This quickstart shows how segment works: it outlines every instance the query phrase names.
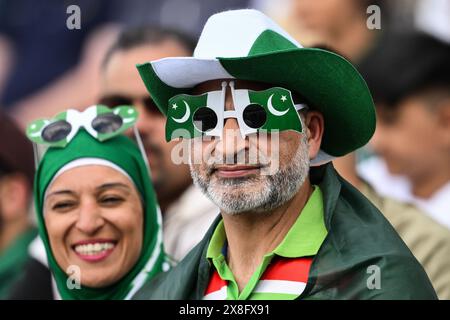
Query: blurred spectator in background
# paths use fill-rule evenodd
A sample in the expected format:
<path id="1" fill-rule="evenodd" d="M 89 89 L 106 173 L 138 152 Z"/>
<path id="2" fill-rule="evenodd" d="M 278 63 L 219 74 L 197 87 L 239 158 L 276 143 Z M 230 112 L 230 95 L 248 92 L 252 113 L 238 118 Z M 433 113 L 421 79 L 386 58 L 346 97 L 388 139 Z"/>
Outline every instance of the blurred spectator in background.
<path id="1" fill-rule="evenodd" d="M 402 201 L 411 202 L 427 213 L 438 222 L 450 229 L 450 50 L 450 46 L 425 34 L 415 33 L 393 34 L 383 40 L 372 60 L 372 65 L 362 71 L 372 91 L 377 107 L 378 120 L 376 132 L 371 143 L 374 150 L 383 160 L 373 159 L 361 164 L 360 173 L 380 194 L 394 197 Z"/>
<path id="2" fill-rule="evenodd" d="M 123 19 L 126 25 L 136 26 L 145 25 L 157 25 L 166 28 L 181 30 L 194 38 L 198 37 L 208 17 L 212 14 L 220 11 L 248 7 L 252 0 L 230 0 L 222 1 L 200 0 L 129 0 L 127 1 L 122 1 L 122 9 L 126 14 Z"/>
<path id="3" fill-rule="evenodd" d="M 245 7 L 248 1 L 244 0 L 229 0 L 225 3 L 205 0 L 131 0 L 127 1 L 117 0 L 74 0 L 69 2 L 63 1 L 43 0 L 38 2 L 30 0 L 20 0 L 14 1 L 0 0 L 0 108 L 6 108 L 22 128 L 35 118 L 52 116 L 63 109 L 72 108 L 93 104 L 98 93 L 99 75 L 97 71 L 107 49 L 115 39 L 120 27 L 150 23 L 180 28 L 197 37 L 206 18 L 214 12 L 228 8 Z M 80 29 L 68 29 L 67 23 L 74 11 L 67 9 L 73 5 L 79 6 Z"/>
<path id="4" fill-rule="evenodd" d="M 361 73 L 368 80 L 368 84 L 379 104 L 378 134 L 374 137 L 372 146 L 388 161 L 390 174 L 404 174 L 406 178 L 421 182 L 403 180 L 401 188 L 385 182 L 387 173 L 383 175 L 380 169 L 375 170 L 367 168 L 361 170 L 374 178 L 364 176 L 380 194 L 394 197 L 401 201 L 411 202 L 445 225 L 450 226 L 450 204 L 444 195 L 450 194 L 449 177 L 449 160 L 450 152 L 448 143 L 447 111 L 444 92 L 450 93 L 447 83 L 449 75 L 448 68 L 448 46 L 430 37 L 396 38 L 392 30 L 394 23 L 399 30 L 399 24 L 391 22 L 395 18 L 403 16 L 397 12 L 402 9 L 411 14 L 410 23 L 405 24 L 411 29 L 414 25 L 412 19 L 416 17 L 416 24 L 431 33 L 438 33 L 442 39 L 447 33 L 442 28 L 445 19 L 438 19 L 440 27 L 433 27 L 427 18 L 438 3 L 441 11 L 446 12 L 447 6 L 438 0 L 426 0 L 410 2 L 401 1 L 402 7 L 388 6 L 387 1 L 333 0 L 293 0 L 291 15 L 296 25 L 311 32 L 315 41 L 323 44 L 354 62 Z M 399 108 L 405 101 L 400 100 L 416 94 L 418 90 L 427 89 L 440 80 L 440 98 L 434 93 L 423 92 L 422 96 L 428 96 L 428 105 L 439 105 L 438 112 L 427 112 L 422 108 L 406 108 L 409 115 L 402 115 Z M 380 7 L 381 13 L 380 30 L 368 28 L 368 18 L 367 7 L 374 4 Z M 415 124 L 414 132 L 418 134 L 423 141 L 428 141 L 422 150 L 419 144 L 421 140 L 410 135 L 406 136 L 406 130 L 385 130 L 399 126 L 408 116 L 409 125 Z M 345 172 L 346 165 L 339 162 L 346 159 L 336 159 L 334 162 L 339 172 L 346 177 L 351 176 L 351 172 Z M 389 121 L 398 125 L 386 126 Z M 422 123 L 428 125 L 422 128 L 417 127 Z M 448 12 L 436 16 L 449 16 Z M 427 159 L 421 162 L 420 157 Z M 397 101 L 392 101 L 394 95 Z M 404 139 L 397 144 L 398 139 Z M 410 183 L 412 190 L 408 191 Z M 439 214 L 445 217 L 438 218 Z"/>
<path id="5" fill-rule="evenodd" d="M 305 31 L 309 36 L 310 44 L 320 43 L 331 48 L 346 57 L 354 63 L 359 64 L 371 50 L 373 45 L 380 33 L 378 29 L 369 29 L 367 23 L 368 15 L 366 12 L 368 6 L 373 4 L 380 7 L 380 12 L 384 14 L 388 11 L 382 10 L 383 0 L 292 0 L 292 8 L 289 19 L 295 28 L 299 28 Z M 380 16 L 380 25 L 382 22 L 383 28 L 387 28 L 387 22 L 384 18 Z"/>
<path id="6" fill-rule="evenodd" d="M 364 69 L 366 65 L 370 65 L 373 52 L 384 33 L 389 33 L 389 8 L 384 0 L 291 0 L 288 6 L 292 7 L 286 14 L 285 22 L 294 35 L 298 35 L 300 41 L 308 46 L 319 47 L 336 52 L 349 60 L 359 69 Z M 378 24 L 378 28 L 369 29 L 367 8 L 372 5 L 376 5 L 379 9 Z M 347 167 L 345 163 L 353 155 L 348 155 L 332 161 L 339 173 L 345 177 L 351 176 L 352 172 L 345 172 Z"/>
<path id="7" fill-rule="evenodd" d="M 118 28 L 111 23 L 119 20 L 121 14 L 116 7 L 118 0 L 102 0 L 93 2 L 88 0 L 77 0 L 69 3 L 62 1 L 43 0 L 38 2 L 29 0 L 9 1 L 0 1 L 0 37 L 5 44 L 0 56 L 5 52 L 10 53 L 8 74 L 0 91 L 0 106 L 8 111 L 22 127 L 37 117 L 52 116 L 62 109 L 92 104 L 95 100 L 95 95 L 98 82 L 97 70 L 106 49 L 114 38 Z M 67 22 L 71 14 L 66 12 L 69 5 L 78 5 L 80 9 L 80 29 L 68 29 Z"/>
<path id="8" fill-rule="evenodd" d="M 117 41 L 108 52 L 103 62 L 101 73 L 101 94 L 99 102 L 113 108 L 120 105 L 133 105 L 139 110 L 139 118 L 137 124 L 148 158 L 151 169 L 152 179 L 163 215 L 164 235 L 164 244 L 167 253 L 177 260 L 181 260 L 193 246 L 199 242 L 218 213 L 218 209 L 192 183 L 188 164 L 175 164 L 171 157 L 173 148 L 180 142 L 174 141 L 167 143 L 165 139 L 165 117 L 159 110 L 148 93 L 136 69 L 135 65 L 144 61 L 160 59 L 171 56 L 188 56 L 192 55 L 194 44 L 188 36 L 170 29 L 154 27 L 138 27 L 124 31 L 119 37 Z"/>
<path id="9" fill-rule="evenodd" d="M 420 0 L 415 7 L 414 24 L 417 29 L 427 33 L 445 42 L 450 43 L 450 1 L 446 0 Z"/>
<path id="10" fill-rule="evenodd" d="M 396 200 L 385 194 L 381 195 L 365 180 L 357 173 L 356 156 L 354 152 L 349 156 L 347 156 L 339 162 L 340 167 L 346 174 L 345 178 L 368 198 L 384 215 L 392 225 L 414 255 L 424 268 L 440 300 L 441 299 L 450 299 L 450 230 L 427 215 L 413 204 L 407 202 Z"/>
<path id="11" fill-rule="evenodd" d="M 4 113 L 0 113 L 0 299 L 6 298 L 14 284 L 21 278 L 24 265 L 28 259 L 28 245 L 37 233 L 32 224 L 29 213 L 31 205 L 33 173 L 34 171 L 32 146 L 25 136 L 16 126 Z"/>

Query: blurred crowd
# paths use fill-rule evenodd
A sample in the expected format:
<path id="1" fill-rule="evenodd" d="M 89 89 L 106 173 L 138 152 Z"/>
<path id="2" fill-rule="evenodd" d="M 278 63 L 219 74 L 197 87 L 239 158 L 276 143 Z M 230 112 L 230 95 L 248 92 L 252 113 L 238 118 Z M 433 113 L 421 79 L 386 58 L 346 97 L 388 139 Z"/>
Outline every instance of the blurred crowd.
<path id="1" fill-rule="evenodd" d="M 137 63 L 175 56 L 191 56 L 203 24 L 211 14 L 222 10 L 249 7 L 261 10 L 278 22 L 305 47 L 320 47 L 342 55 L 354 64 L 366 81 L 376 105 L 377 127 L 370 144 L 352 154 L 335 160 L 334 165 L 340 174 L 364 194 L 385 216 L 427 272 L 439 298 L 450 299 L 450 2 L 446 0 L 403 0 L 399 1 L 373 0 L 232 0 L 222 1 L 190 0 L 126 1 L 82 0 L 69 2 L 79 6 L 81 14 L 81 29 L 68 30 L 66 22 L 71 14 L 65 11 L 69 3 L 62 1 L 0 0 L 0 299 L 58 298 L 51 279 L 43 244 L 37 235 L 33 199 L 33 177 L 35 169 L 32 144 L 24 136 L 25 126 L 33 120 L 52 116 L 65 109 L 100 104 L 113 108 L 122 105 L 134 105 L 140 113 L 137 125 L 151 168 L 151 177 L 162 214 L 165 251 L 176 261 L 181 260 L 200 240 L 219 211 L 193 184 L 188 165 L 172 163 L 171 155 L 175 142 L 165 142 L 165 119 L 148 94 L 135 67 Z"/>

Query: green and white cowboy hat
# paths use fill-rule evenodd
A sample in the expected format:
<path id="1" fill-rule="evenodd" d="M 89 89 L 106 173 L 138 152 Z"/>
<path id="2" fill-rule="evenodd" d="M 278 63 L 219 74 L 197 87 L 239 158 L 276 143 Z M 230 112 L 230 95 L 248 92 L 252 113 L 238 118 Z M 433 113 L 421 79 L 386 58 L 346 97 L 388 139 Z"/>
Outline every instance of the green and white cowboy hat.
<path id="1" fill-rule="evenodd" d="M 323 114 L 325 121 L 325 129 L 321 147 L 321 153 L 317 162 L 322 163 L 328 161 L 334 157 L 342 156 L 366 144 L 373 134 L 376 122 L 374 105 L 370 92 L 364 80 L 350 62 L 335 53 L 315 48 L 304 48 L 271 19 L 257 10 L 246 9 L 221 12 L 210 17 L 204 27 L 192 57 L 182 57 L 166 58 L 137 65 L 140 74 L 150 94 L 161 111 L 167 115 L 168 102 L 171 97 L 184 93 L 189 94 L 193 87 L 203 82 L 215 79 L 237 79 L 263 82 L 283 87 L 296 92 L 305 98 L 310 106 Z"/>

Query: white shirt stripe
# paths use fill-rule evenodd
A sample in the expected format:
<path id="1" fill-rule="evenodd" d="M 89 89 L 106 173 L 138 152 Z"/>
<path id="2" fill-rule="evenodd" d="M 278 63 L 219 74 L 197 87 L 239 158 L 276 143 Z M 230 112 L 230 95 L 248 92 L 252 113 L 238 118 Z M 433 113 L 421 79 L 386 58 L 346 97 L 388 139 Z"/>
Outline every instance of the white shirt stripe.
<path id="1" fill-rule="evenodd" d="M 226 300 L 227 296 L 227 285 L 224 285 L 221 289 L 208 294 L 203 297 L 203 300 Z"/>
<path id="2" fill-rule="evenodd" d="M 287 294 L 293 294 L 300 295 L 304 290 L 307 284 L 303 282 L 294 281 L 280 280 L 260 280 L 257 285 L 253 291 L 255 293 L 264 293 Z"/>

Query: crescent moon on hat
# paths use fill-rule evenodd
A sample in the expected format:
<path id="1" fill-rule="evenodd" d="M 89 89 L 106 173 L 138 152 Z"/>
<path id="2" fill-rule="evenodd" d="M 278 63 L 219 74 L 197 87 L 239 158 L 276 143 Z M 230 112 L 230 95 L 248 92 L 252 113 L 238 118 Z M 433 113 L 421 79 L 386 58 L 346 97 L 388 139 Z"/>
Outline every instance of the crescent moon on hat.
<path id="1" fill-rule="evenodd" d="M 268 102 L 268 108 L 270 112 L 276 116 L 281 116 L 285 115 L 288 111 L 290 109 L 282 110 L 284 111 L 279 111 L 274 108 L 272 104 L 272 98 L 274 94 L 273 94 L 269 97 Z"/>
<path id="2" fill-rule="evenodd" d="M 186 122 L 189 118 L 190 114 L 190 108 L 187 102 L 183 100 L 184 103 L 186 107 L 186 111 L 182 118 L 176 118 L 172 117 L 173 120 L 178 123 L 182 123 Z"/>

